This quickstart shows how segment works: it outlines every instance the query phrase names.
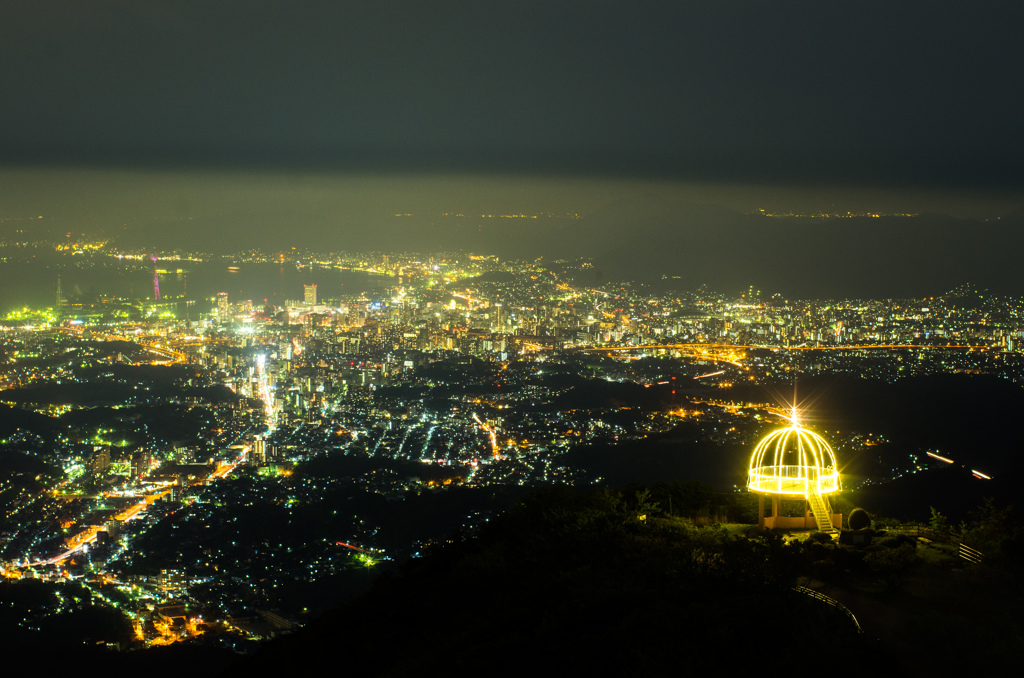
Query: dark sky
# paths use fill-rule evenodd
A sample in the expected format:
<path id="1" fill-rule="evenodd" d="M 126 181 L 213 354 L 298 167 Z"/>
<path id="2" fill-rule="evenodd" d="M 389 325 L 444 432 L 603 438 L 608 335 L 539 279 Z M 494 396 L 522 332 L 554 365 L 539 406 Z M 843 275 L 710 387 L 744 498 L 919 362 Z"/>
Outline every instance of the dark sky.
<path id="1" fill-rule="evenodd" d="M 8 160 L 40 160 L 325 164 L 348 169 L 548 171 L 743 181 L 831 179 L 837 181 L 965 184 L 1016 188 L 1021 181 L 1024 138 L 1019 129 L 1024 94 L 1018 78 L 1024 54 L 1020 3 L 906 2 L 458 2 L 145 1 L 28 1 L 4 2 L 0 24 L 0 88 L 4 96 L 0 146 Z"/>
<path id="2" fill-rule="evenodd" d="M 481 205 L 481 209 L 595 209 L 603 198 L 649 189 L 739 208 L 940 210 L 961 215 L 994 216 L 1017 205 L 1024 173 L 1020 68 L 1024 61 L 1021 2 L 572 2 L 217 1 L 0 1 L 0 160 L 6 167 L 0 217 L 33 213 L 76 215 L 84 221 L 191 215 L 208 203 L 230 210 L 241 195 L 281 195 L 283 211 L 305 192 L 360 196 L 352 214 Z M 386 176 L 393 189 L 368 197 L 348 179 Z"/>

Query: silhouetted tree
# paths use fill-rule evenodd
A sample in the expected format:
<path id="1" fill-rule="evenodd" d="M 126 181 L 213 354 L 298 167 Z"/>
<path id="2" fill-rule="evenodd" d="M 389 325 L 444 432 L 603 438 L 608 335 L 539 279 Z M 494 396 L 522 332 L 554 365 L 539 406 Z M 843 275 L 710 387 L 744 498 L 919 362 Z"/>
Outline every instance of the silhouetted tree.
<path id="1" fill-rule="evenodd" d="M 848 520 L 848 525 L 851 530 L 861 530 L 870 527 L 871 523 L 870 515 L 864 509 L 856 508 L 850 514 Z"/>

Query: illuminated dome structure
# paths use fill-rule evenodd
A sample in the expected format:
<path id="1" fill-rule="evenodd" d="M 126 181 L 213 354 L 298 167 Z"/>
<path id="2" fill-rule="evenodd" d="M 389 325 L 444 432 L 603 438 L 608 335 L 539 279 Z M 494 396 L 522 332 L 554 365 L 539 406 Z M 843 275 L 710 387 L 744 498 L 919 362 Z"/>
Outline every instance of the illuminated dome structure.
<path id="1" fill-rule="evenodd" d="M 833 514 L 826 495 L 840 491 L 841 484 L 835 455 L 828 443 L 818 433 L 800 427 L 795 407 L 790 418 L 791 426 L 774 431 L 761 440 L 755 448 L 750 461 L 747 486 L 748 490 L 759 495 L 759 526 L 773 528 L 815 528 L 828 533 L 836 532 L 835 526 L 841 525 L 842 514 Z M 785 517 L 780 515 L 781 499 L 804 499 L 804 515 L 800 517 Z M 772 497 L 772 516 L 765 517 L 765 497 Z"/>

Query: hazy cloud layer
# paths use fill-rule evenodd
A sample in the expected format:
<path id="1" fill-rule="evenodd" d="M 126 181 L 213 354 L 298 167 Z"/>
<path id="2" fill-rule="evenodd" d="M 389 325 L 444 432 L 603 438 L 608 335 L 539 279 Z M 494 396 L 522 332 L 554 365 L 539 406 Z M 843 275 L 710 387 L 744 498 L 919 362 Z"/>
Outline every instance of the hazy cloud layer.
<path id="1" fill-rule="evenodd" d="M 346 170 L 550 173 L 647 176 L 723 182 L 933 185 L 1020 188 L 1024 139 L 1017 129 L 1023 94 L 1015 75 L 1024 54 L 1018 31 L 1024 12 L 1017 3 L 869 2 L 848 3 L 678 2 L 293 2 L 259 0 L 208 2 L 41 2 L 0 5 L 0 85 L 5 101 L 0 118 L 0 151 L 6 161 L 336 168 Z"/>

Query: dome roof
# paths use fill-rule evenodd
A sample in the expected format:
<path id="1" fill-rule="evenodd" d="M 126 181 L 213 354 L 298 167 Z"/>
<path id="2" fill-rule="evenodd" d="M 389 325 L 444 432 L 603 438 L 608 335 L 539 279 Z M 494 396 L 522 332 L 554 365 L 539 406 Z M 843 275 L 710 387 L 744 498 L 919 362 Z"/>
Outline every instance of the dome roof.
<path id="1" fill-rule="evenodd" d="M 820 435 L 799 426 L 795 416 L 790 427 L 774 431 L 761 440 L 755 448 L 751 458 L 748 474 L 748 490 L 755 492 L 791 495 L 826 494 L 838 491 L 841 485 L 835 456 L 829 444 Z"/>

